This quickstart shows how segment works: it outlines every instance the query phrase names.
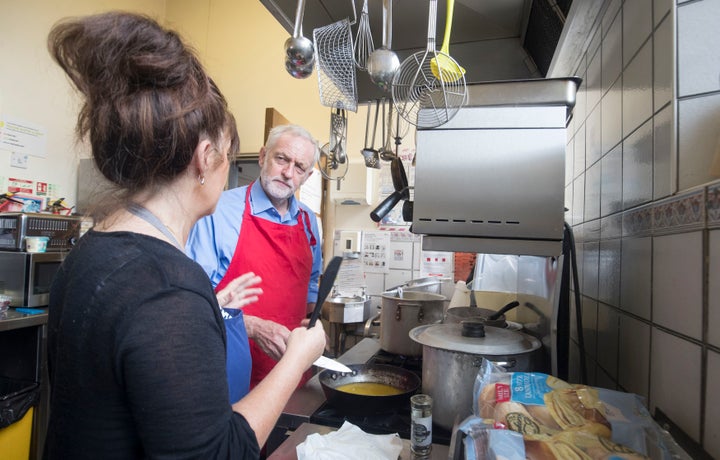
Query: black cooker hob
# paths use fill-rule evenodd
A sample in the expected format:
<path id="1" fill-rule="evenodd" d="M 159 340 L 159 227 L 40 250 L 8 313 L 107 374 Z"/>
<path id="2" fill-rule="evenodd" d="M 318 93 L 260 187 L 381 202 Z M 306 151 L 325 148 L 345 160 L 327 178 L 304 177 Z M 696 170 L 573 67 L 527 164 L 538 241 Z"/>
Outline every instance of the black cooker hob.
<path id="1" fill-rule="evenodd" d="M 362 429 L 365 433 L 376 434 L 387 434 L 398 433 L 401 438 L 410 440 L 411 417 L 409 399 L 406 404 L 396 409 L 390 409 L 386 412 L 369 415 L 361 415 L 345 414 L 343 410 L 326 401 L 310 417 L 310 422 L 312 423 L 340 428 L 346 420 Z M 389 353 L 380 349 L 375 355 L 368 360 L 366 364 L 380 364 L 396 366 L 410 371 L 422 378 L 422 357 L 411 357 Z M 433 443 L 446 445 L 450 444 L 451 432 L 441 427 L 433 425 Z"/>

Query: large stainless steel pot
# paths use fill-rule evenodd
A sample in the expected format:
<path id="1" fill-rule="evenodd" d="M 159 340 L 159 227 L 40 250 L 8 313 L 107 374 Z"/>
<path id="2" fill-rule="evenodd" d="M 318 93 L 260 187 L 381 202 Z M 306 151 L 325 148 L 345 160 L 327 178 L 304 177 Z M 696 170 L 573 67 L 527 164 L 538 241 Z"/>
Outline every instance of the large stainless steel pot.
<path id="1" fill-rule="evenodd" d="M 416 393 L 420 385 L 420 378 L 410 370 L 388 365 L 375 364 L 371 365 L 349 365 L 353 372 L 345 373 L 329 370 L 322 371 L 319 375 L 320 384 L 327 400 L 338 410 L 350 415 L 369 415 L 388 412 L 408 405 L 410 396 Z M 338 390 L 340 386 L 362 382 L 367 382 L 385 384 L 398 389 L 402 393 L 386 396 L 374 396 L 350 393 Z"/>
<path id="2" fill-rule="evenodd" d="M 446 286 L 448 286 L 451 291 L 455 288 L 453 284 L 447 284 L 452 282 L 452 278 L 444 277 L 432 276 L 411 280 L 403 284 L 387 290 L 387 292 L 417 291 L 426 292 L 443 295 L 447 297 Z"/>
<path id="3" fill-rule="evenodd" d="M 330 298 L 325 301 L 322 307 L 322 318 L 332 323 L 356 323 L 365 321 L 371 316 L 371 299 L 361 296 L 336 296 Z"/>
<path id="4" fill-rule="evenodd" d="M 409 292 L 403 291 L 399 293 L 384 293 L 382 297 L 380 319 L 380 345 L 382 349 L 390 353 L 408 356 L 421 356 L 423 351 L 421 345 L 410 339 L 409 334 L 410 330 L 418 326 L 442 322 L 445 296 L 426 292 L 411 291 Z"/>
<path id="5" fill-rule="evenodd" d="M 488 359 L 504 367 L 511 372 L 536 370 L 541 342 L 535 338 L 520 332 L 489 326 L 485 327 L 481 322 L 466 321 L 460 324 L 441 324 L 420 326 L 410 331 L 410 338 L 422 346 L 422 392 L 433 396 L 433 422 L 446 429 L 452 430 L 456 417 L 461 421 L 472 413 L 473 385 L 483 359 Z M 482 332 L 485 336 L 477 336 Z"/>

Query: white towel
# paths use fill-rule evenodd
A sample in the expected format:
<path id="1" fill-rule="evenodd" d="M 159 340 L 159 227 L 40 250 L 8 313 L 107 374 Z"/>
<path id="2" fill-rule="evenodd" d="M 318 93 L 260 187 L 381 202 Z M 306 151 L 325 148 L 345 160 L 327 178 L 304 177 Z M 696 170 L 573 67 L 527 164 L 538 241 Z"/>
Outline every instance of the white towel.
<path id="1" fill-rule="evenodd" d="M 379 460 L 383 459 L 390 460 L 397 460 L 402 450 L 402 441 L 398 434 L 376 435 L 365 433 L 357 426 L 345 421 L 341 428 L 325 435 L 315 434 L 308 435 L 305 441 L 296 447 L 298 460 Z"/>

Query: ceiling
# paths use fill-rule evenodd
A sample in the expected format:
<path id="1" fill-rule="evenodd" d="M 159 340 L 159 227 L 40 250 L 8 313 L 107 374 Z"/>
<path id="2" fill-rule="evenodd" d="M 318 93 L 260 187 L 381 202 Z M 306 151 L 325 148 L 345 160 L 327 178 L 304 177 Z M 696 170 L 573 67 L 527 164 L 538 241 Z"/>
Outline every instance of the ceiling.
<path id="1" fill-rule="evenodd" d="M 525 19 L 529 10 L 530 0 L 456 0 L 454 9 L 451 44 L 457 43 L 510 38 L 520 38 L 524 29 Z M 416 0 L 395 0 L 391 2 L 393 19 L 392 50 L 405 50 L 425 47 L 427 43 L 428 15 L 428 2 Z M 347 18 L 352 22 L 354 16 L 352 0 L 306 0 L 303 23 L 304 35 L 311 38 L 313 29 Z M 298 0 L 260 0 L 291 35 L 292 33 Z M 370 24 L 376 46 L 382 43 L 382 0 L 367 0 Z M 438 42 L 441 42 L 446 18 L 446 1 L 438 1 L 437 32 Z M 354 0 L 357 14 L 361 12 L 364 0 Z M 356 32 L 356 24 L 351 28 Z"/>
<path id="2" fill-rule="evenodd" d="M 548 5 L 547 0 L 455 0 L 449 54 L 467 70 L 466 77 L 468 83 L 485 81 L 530 78 L 543 76 L 535 63 L 537 59 L 524 44 L 531 19 L 531 11 L 536 12 L 536 4 Z M 424 50 L 428 43 L 428 18 L 429 2 L 417 0 L 392 0 L 392 35 L 390 48 L 397 53 L 401 61 L 416 51 Z M 354 19 L 360 15 L 364 0 L 306 0 L 303 22 L 303 35 L 312 40 L 314 29 L 345 19 L 355 23 L 351 27 L 353 38 L 357 32 L 358 21 Z M 259 0 L 292 36 L 297 8 L 297 0 Z M 370 27 L 376 49 L 382 45 L 383 0 L 367 0 Z M 360 103 L 388 95 L 371 82 L 366 72 L 357 71 L 358 99 Z M 436 45 L 438 51 L 442 43 L 446 18 L 446 2 L 442 0 L 438 2 Z M 554 36 L 554 42 L 549 45 L 551 54 L 558 39 Z M 353 13 L 353 1 L 356 9 Z M 541 30 L 548 28 L 542 25 Z"/>

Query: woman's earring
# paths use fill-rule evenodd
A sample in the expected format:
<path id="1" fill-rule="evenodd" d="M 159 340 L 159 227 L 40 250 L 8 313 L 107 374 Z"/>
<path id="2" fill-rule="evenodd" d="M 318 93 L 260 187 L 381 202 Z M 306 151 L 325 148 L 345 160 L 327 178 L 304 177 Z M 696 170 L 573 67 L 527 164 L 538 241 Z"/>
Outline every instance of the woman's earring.
<path id="1" fill-rule="evenodd" d="M 204 175 L 199 175 L 198 178 L 198 180 L 201 186 L 203 186 L 205 183 L 205 179 Z"/>

